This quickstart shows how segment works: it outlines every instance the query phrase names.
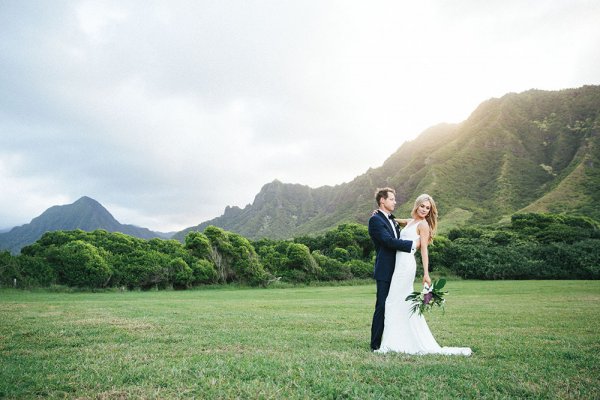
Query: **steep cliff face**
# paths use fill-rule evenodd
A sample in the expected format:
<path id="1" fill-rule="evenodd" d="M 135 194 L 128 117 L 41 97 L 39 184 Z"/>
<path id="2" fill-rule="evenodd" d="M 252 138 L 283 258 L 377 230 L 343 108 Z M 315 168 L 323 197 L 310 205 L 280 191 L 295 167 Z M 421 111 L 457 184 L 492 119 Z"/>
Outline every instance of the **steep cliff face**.
<path id="1" fill-rule="evenodd" d="M 440 214 L 440 228 L 442 232 L 456 226 L 471 223 L 494 224 L 519 211 L 564 213 L 589 216 L 600 221 L 600 86 L 586 86 L 581 88 L 556 91 L 532 90 L 485 101 L 461 124 L 441 124 L 428 129 L 413 141 L 403 143 L 380 167 L 370 169 L 350 182 L 317 188 L 274 181 L 263 186 L 252 203 L 243 208 L 227 206 L 223 215 L 177 233 L 172 237 L 182 241 L 189 230 L 202 230 L 209 225 L 214 225 L 252 239 L 265 237 L 280 239 L 321 232 L 345 222 L 365 223 L 375 207 L 373 194 L 376 187 L 390 186 L 397 190 L 398 208 L 395 215 L 408 217 L 414 199 L 421 193 L 430 193 L 436 200 Z M 0 250 L 6 249 L 16 252 L 22 247 L 35 241 L 46 231 L 82 229 L 87 231 L 102 229 L 112 232 L 120 232 L 145 239 L 168 236 L 147 229 L 119 223 L 100 203 L 86 196 L 72 204 L 52 207 L 29 223 L 0 234 Z"/>
<path id="2" fill-rule="evenodd" d="M 556 91 L 532 90 L 485 101 L 460 125 L 441 124 L 427 130 L 414 140 L 405 143 L 378 168 L 370 169 L 350 182 L 332 187 L 312 188 L 275 181 L 264 186 L 251 205 L 225 213 L 219 217 L 178 233 L 174 237 L 181 240 L 189 230 L 202 230 L 209 225 L 215 225 L 251 238 L 267 237 L 280 239 L 323 231 L 345 221 L 365 223 L 374 207 L 373 194 L 376 187 L 390 186 L 396 189 L 399 205 L 397 215 L 408 215 L 414 198 L 423 193 L 429 193 L 438 201 L 443 229 L 467 223 L 495 223 L 518 211 L 547 211 L 587 215 L 600 220 L 599 136 L 600 132 L 600 86 L 586 86 L 581 88 Z"/>

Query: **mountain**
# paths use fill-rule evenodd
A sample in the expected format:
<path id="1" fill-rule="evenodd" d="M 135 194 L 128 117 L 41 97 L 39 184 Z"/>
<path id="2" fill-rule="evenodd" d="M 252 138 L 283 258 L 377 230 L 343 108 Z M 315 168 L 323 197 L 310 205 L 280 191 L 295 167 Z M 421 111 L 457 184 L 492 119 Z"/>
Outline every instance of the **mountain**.
<path id="1" fill-rule="evenodd" d="M 517 212 L 548 212 L 578 214 L 600 220 L 600 86 L 585 86 L 580 88 L 555 91 L 530 90 L 522 93 L 512 93 L 485 101 L 461 124 L 441 124 L 428 129 L 413 141 L 406 142 L 378 168 L 370 169 L 350 182 L 338 185 L 315 188 L 276 181 L 266 184 L 256 196 L 253 203 L 243 208 L 227 206 L 223 215 L 177 233 L 172 237 L 181 241 L 190 230 L 202 230 L 209 225 L 215 225 L 253 239 L 264 237 L 280 239 L 320 232 L 344 222 L 365 223 L 376 205 L 372 196 L 377 187 L 391 186 L 397 190 L 398 207 L 396 216 L 408 216 L 414 199 L 421 193 L 430 193 L 436 201 L 440 214 L 440 231 L 471 223 L 488 224 L 501 223 Z"/>
<path id="2" fill-rule="evenodd" d="M 0 233 L 0 250 L 8 250 L 14 253 L 19 252 L 21 248 L 36 241 L 47 231 L 80 229 L 86 231 L 92 231 L 98 229 L 102 229 L 112 232 L 119 232 L 144 239 L 159 237 L 163 239 L 166 235 L 131 225 L 124 225 L 120 223 L 96 200 L 84 196 L 72 204 L 51 207 L 35 218 L 28 224 L 16 227 L 5 233 Z"/>

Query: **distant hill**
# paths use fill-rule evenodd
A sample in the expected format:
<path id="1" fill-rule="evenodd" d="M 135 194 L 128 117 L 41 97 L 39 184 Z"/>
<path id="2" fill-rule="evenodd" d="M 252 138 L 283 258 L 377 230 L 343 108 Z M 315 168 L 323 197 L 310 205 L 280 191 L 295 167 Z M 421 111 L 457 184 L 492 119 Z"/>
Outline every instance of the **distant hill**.
<path id="1" fill-rule="evenodd" d="M 71 204 L 51 207 L 35 218 L 28 224 L 13 228 L 5 233 L 0 233 L 0 250 L 8 250 L 14 253 L 18 253 L 22 247 L 35 242 L 47 231 L 80 229 L 86 231 L 92 231 L 98 229 L 103 229 L 110 232 L 119 232 L 140 238 L 147 239 L 159 237 L 163 239 L 166 235 L 131 225 L 125 225 L 120 223 L 97 201 L 88 197 L 83 197 Z"/>
<path id="2" fill-rule="evenodd" d="M 492 224 L 505 221 L 512 214 L 520 211 L 566 213 L 584 215 L 600 220 L 600 86 L 585 86 L 580 88 L 557 91 L 532 90 L 517 94 L 513 93 L 483 102 L 466 121 L 459 124 L 442 124 L 428 129 L 414 140 L 405 143 L 378 168 L 370 169 L 350 182 L 339 185 L 315 188 L 276 181 L 266 184 L 256 196 L 253 203 L 243 208 L 227 207 L 223 215 L 177 233 L 172 237 L 182 241 L 187 232 L 215 225 L 253 239 L 264 237 L 280 239 L 321 232 L 344 222 L 365 223 L 375 206 L 373 194 L 376 187 L 391 186 L 397 190 L 398 208 L 396 216 L 408 216 L 414 199 L 421 193 L 429 193 L 436 199 L 441 217 L 441 230 L 470 223 Z"/>

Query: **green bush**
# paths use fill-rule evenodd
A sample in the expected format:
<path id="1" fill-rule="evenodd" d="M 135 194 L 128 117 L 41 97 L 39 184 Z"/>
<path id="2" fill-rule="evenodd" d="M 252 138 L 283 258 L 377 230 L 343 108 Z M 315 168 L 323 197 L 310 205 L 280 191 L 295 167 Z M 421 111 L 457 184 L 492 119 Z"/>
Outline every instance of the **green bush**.
<path id="1" fill-rule="evenodd" d="M 349 260 L 345 265 L 349 268 L 351 273 L 354 278 L 371 278 L 373 275 L 374 264 L 372 263 L 357 259 Z"/>
<path id="2" fill-rule="evenodd" d="M 335 259 L 326 256 L 322 254 L 318 251 L 314 251 L 312 254 L 314 258 L 320 267 L 322 272 L 320 278 L 323 280 L 346 280 L 352 278 L 352 273 L 350 267 Z"/>
<path id="3" fill-rule="evenodd" d="M 600 242 L 598 224 L 590 218 L 549 214 L 520 214 L 512 217 L 511 226 L 499 228 L 490 227 L 482 228 L 464 228 L 451 230 L 449 240 L 439 249 L 433 247 L 432 256 L 434 263 L 438 261 L 458 275 L 465 278 L 488 279 L 600 279 L 598 270 L 600 263 Z"/>
<path id="4" fill-rule="evenodd" d="M 494 246 L 485 241 L 471 241 L 459 239 L 448 246 L 445 253 L 448 257 L 451 271 L 466 279 L 486 279 L 490 280 L 501 279 L 531 279 L 539 276 L 543 261 L 531 257 L 536 245 L 526 244 L 511 246 Z"/>
<path id="5" fill-rule="evenodd" d="M 22 286 L 27 287 L 32 287 L 49 286 L 57 282 L 57 273 L 45 259 L 36 257 L 21 255 L 18 259 Z"/>
<path id="6" fill-rule="evenodd" d="M 483 229 L 475 227 L 466 227 L 464 228 L 455 228 L 450 230 L 448 234 L 448 239 L 452 241 L 462 238 L 469 239 L 476 239 L 481 237 L 485 232 Z"/>
<path id="7" fill-rule="evenodd" d="M 339 250 L 337 256 L 335 255 L 336 249 L 343 249 L 347 251 L 350 259 L 361 259 L 369 261 L 374 251 L 374 246 L 371 240 L 366 226 L 354 223 L 348 223 L 346 224 L 341 224 L 337 227 L 327 232 L 323 235 L 311 237 L 305 236 L 294 239 L 295 242 L 304 244 L 314 251 L 318 250 L 322 254 L 334 258 L 340 257 Z"/>
<path id="8" fill-rule="evenodd" d="M 284 259 L 284 263 L 278 272 L 292 282 L 308 282 L 317 278 L 321 270 L 317 262 L 312 255 L 309 248 L 304 244 L 289 242 L 286 251 L 286 256 Z"/>
<path id="9" fill-rule="evenodd" d="M 76 240 L 53 248 L 48 255 L 48 262 L 54 269 L 58 277 L 58 283 L 70 286 L 81 287 L 99 288 L 107 286 L 112 275 L 112 271 L 105 258 L 106 254 L 94 246 L 81 240 Z"/>
<path id="10" fill-rule="evenodd" d="M 193 285 L 232 282 L 260 286 L 276 277 L 290 283 L 321 281 L 341 281 L 353 278 L 371 278 L 373 271 L 374 248 L 365 225 L 343 224 L 322 235 L 285 240 L 262 239 L 252 242 L 237 234 L 212 226 L 202 232 L 189 232 L 183 244 L 173 240 L 143 240 L 119 233 L 110 233 L 104 230 L 85 232 L 80 230 L 47 232 L 37 242 L 22 249 L 20 257 L 0 252 L 0 286 L 12 286 L 15 278 L 19 287 L 62 285 L 96 288 L 110 286 L 123 286 L 142 289 L 174 287 L 184 289 Z M 600 225 L 591 218 L 551 214 L 519 214 L 513 216 L 509 226 L 474 226 L 452 229 L 447 237 L 437 236 L 429 249 L 430 271 L 438 270 L 471 279 L 600 279 Z M 420 253 L 416 254 L 418 265 L 420 270 Z"/>
<path id="11" fill-rule="evenodd" d="M 217 227 L 210 226 L 205 229 L 204 233 L 210 242 L 209 254 L 209 258 L 216 267 L 218 278 L 221 283 L 237 281 L 253 285 L 261 284 L 267 281 L 270 275 L 265 271 L 253 246 L 247 239 L 238 234 L 227 232 Z"/>
<path id="12" fill-rule="evenodd" d="M 536 255 L 538 258 L 546 261 L 542 275 L 554 279 L 600 279 L 600 240 L 592 239 L 588 239 L 573 244 L 561 243 L 553 243 L 546 245 L 540 246 Z"/>
<path id="13" fill-rule="evenodd" d="M 185 248 L 189 250 L 193 255 L 194 257 L 207 260 L 210 259 L 211 253 L 211 243 L 207 236 L 200 232 L 193 231 L 188 234 L 185 238 Z"/>
<path id="14" fill-rule="evenodd" d="M 149 251 L 137 250 L 126 257 L 121 275 L 121 284 L 131 289 L 136 288 L 146 289 L 155 288 L 165 288 L 170 285 L 169 276 L 170 269 L 169 267 L 170 261 L 168 257 L 154 250 Z"/>
<path id="15" fill-rule="evenodd" d="M 17 279 L 18 282 L 23 279 L 19 265 L 18 257 L 13 256 L 7 251 L 2 251 L 0 254 L 0 286 L 14 286 L 14 279 Z"/>
<path id="16" fill-rule="evenodd" d="M 192 279 L 192 284 L 208 284 L 217 282 L 217 273 L 214 264 L 207 260 L 202 259 L 192 262 L 191 268 L 193 272 Z"/>
<path id="17" fill-rule="evenodd" d="M 172 259 L 169 264 L 169 268 L 170 280 L 175 288 L 182 289 L 190 287 L 193 281 L 194 272 L 186 262 L 181 257 L 177 257 L 179 258 Z"/>

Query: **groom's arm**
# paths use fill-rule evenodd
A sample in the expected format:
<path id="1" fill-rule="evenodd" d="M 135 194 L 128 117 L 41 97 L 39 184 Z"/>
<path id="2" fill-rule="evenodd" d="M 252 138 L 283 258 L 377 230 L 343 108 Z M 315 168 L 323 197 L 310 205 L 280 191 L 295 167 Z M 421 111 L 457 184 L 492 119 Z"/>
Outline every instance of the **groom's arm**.
<path id="1" fill-rule="evenodd" d="M 369 225 L 368 230 L 371 237 L 383 246 L 393 250 L 397 250 L 409 253 L 413 252 L 413 241 L 409 240 L 396 239 L 385 226 L 383 221 L 379 218 L 374 216 L 369 219 Z"/>

